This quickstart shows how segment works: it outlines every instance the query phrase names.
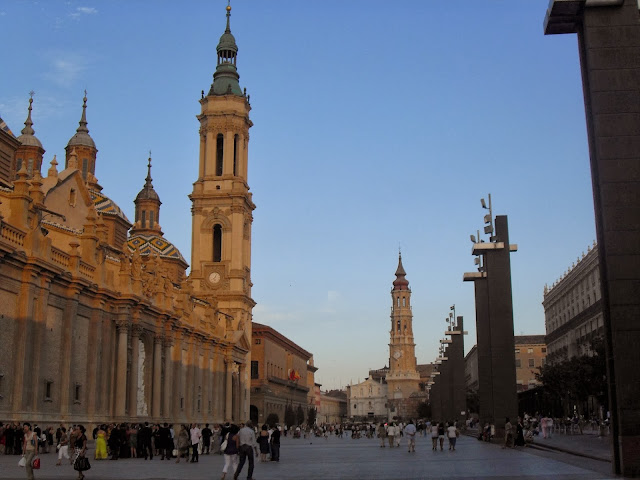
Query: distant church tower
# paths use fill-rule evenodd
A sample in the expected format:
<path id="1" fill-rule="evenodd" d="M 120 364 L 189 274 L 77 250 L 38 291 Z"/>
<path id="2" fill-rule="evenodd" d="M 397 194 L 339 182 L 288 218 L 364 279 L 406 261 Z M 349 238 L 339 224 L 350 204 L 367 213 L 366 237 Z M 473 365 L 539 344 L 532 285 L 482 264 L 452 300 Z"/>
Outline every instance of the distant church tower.
<path id="1" fill-rule="evenodd" d="M 200 99 L 201 113 L 197 117 L 200 123 L 200 147 L 198 176 L 190 196 L 192 203 L 192 251 L 190 279 L 196 296 L 209 299 L 217 305 L 221 322 L 225 322 L 228 342 L 225 346 L 225 367 L 239 380 L 239 386 L 234 379 L 233 388 L 227 388 L 227 395 L 234 391 L 233 412 L 225 411 L 225 419 L 248 419 L 248 396 L 243 393 L 250 383 L 248 366 L 251 335 L 252 309 L 255 303 L 251 297 L 251 228 L 255 206 L 248 186 L 248 152 L 249 130 L 252 125 L 249 115 L 251 109 L 249 98 L 239 85 L 239 75 L 236 67 L 238 47 L 230 29 L 231 6 L 227 6 L 226 28 L 217 45 L 217 64 L 210 91 Z M 246 350 L 241 359 L 233 346 L 244 343 Z M 231 398 L 227 397 L 226 410 L 230 408 Z M 244 331 L 244 340 L 236 337 L 241 336 Z"/>
<path id="2" fill-rule="evenodd" d="M 402 401 L 408 399 L 412 393 L 419 391 L 420 376 L 416 368 L 415 346 L 412 327 L 411 292 L 404 268 L 403 268 L 401 255 L 399 255 L 399 263 L 395 274 L 396 276 L 391 293 L 392 298 L 391 317 L 389 372 L 386 376 L 390 405 L 396 409 L 396 415 L 407 415 L 406 408 L 403 408 Z"/>

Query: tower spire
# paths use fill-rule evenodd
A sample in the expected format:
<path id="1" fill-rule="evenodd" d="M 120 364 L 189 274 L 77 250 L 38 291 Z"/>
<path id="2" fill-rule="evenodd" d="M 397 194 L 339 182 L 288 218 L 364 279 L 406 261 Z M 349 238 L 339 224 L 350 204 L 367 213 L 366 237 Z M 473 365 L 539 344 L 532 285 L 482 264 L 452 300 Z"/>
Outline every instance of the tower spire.
<path id="1" fill-rule="evenodd" d="M 399 252 L 399 260 L 397 269 L 395 273 L 397 279 L 393 282 L 394 290 L 408 290 L 409 283 L 407 279 L 405 278 L 406 274 L 402 264 L 402 259 L 400 249 Z"/>
<path id="2" fill-rule="evenodd" d="M 21 133 L 24 135 L 34 135 L 35 132 L 32 127 L 33 123 L 31 117 L 33 98 L 34 93 L 33 89 L 31 92 L 30 90 L 30 95 L 28 111 L 28 115 L 26 121 L 24 122 L 25 126 L 22 130 Z"/>
<path id="3" fill-rule="evenodd" d="M 239 85 L 239 76 L 236 66 L 238 48 L 234 37 L 231 32 L 230 25 L 231 6 L 229 2 L 226 8 L 226 28 L 220 39 L 216 48 L 217 52 L 217 63 L 216 70 L 213 76 L 213 81 L 208 95 L 226 95 L 231 94 L 240 96 L 244 96 L 243 92 Z"/>
<path id="4" fill-rule="evenodd" d="M 84 93 L 83 102 L 83 107 L 81 119 L 79 123 L 79 126 L 77 130 L 78 133 L 82 132 L 88 134 L 89 132 L 87 125 L 88 124 L 86 119 L 87 97 L 87 92 L 85 89 Z"/>

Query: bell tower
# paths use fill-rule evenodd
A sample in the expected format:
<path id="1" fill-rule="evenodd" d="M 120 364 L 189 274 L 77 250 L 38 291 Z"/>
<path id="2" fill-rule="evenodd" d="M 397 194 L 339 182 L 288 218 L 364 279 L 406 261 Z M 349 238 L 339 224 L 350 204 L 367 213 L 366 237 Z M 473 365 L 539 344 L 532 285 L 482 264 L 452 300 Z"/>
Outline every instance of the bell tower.
<path id="1" fill-rule="evenodd" d="M 226 28 L 217 45 L 217 64 L 210 89 L 207 95 L 202 92 L 201 113 L 197 117 L 200 123 L 200 146 L 198 176 L 193 185 L 193 191 L 189 196 L 192 202 L 192 234 L 191 279 L 195 294 L 204 297 L 215 296 L 218 308 L 228 320 L 232 319 L 234 329 L 245 331 L 251 339 L 251 312 L 255 303 L 251 297 L 251 238 L 252 212 L 255 208 L 248 184 L 248 152 L 249 130 L 252 125 L 249 115 L 251 108 L 246 91 L 240 88 L 237 67 L 238 47 L 230 29 L 231 6 L 227 6 Z"/>
<path id="2" fill-rule="evenodd" d="M 389 399 L 407 399 L 414 392 L 419 391 L 420 376 L 416 367 L 415 346 L 412 327 L 411 292 L 402 263 L 401 253 L 399 256 L 399 263 L 395 274 L 396 278 L 391 291 L 392 300 L 391 313 L 389 372 L 386 377 L 388 388 Z"/>

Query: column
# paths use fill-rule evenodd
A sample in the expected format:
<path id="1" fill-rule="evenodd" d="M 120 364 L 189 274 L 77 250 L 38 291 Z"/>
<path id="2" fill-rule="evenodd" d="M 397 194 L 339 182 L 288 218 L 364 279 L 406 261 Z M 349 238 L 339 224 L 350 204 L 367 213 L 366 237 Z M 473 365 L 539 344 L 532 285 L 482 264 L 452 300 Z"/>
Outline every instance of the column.
<path id="1" fill-rule="evenodd" d="M 164 371 L 163 396 L 162 415 L 165 420 L 171 420 L 172 404 L 173 367 L 172 354 L 173 339 L 171 336 L 171 330 L 168 330 L 167 334 L 165 334 L 163 346 L 164 347 L 165 363 Z"/>
<path id="2" fill-rule="evenodd" d="M 140 325 L 134 322 L 131 327 L 131 335 L 132 351 L 129 382 L 129 416 L 133 418 L 137 417 L 138 391 L 138 379 L 139 357 L 139 352 L 140 336 L 142 329 Z"/>
<path id="3" fill-rule="evenodd" d="M 77 319 L 78 299 L 80 287 L 69 287 L 67 294 L 67 300 L 63 317 L 63 336 L 61 352 L 61 363 L 60 376 L 61 380 L 60 391 L 60 409 L 63 420 L 69 415 L 71 406 L 70 400 L 71 390 L 71 368 L 73 357 L 73 322 Z"/>
<path id="4" fill-rule="evenodd" d="M 32 340 L 34 346 L 42 345 L 46 336 L 46 319 L 51 277 L 45 272 L 40 272 L 40 284 L 39 289 L 34 300 L 33 325 L 35 334 Z M 41 390 L 42 386 L 40 371 L 41 364 L 47 361 L 47 358 L 42 359 L 42 348 L 34 348 L 32 353 L 33 359 L 33 366 L 30 373 L 32 379 L 31 408 L 35 413 L 39 411 L 38 403 L 43 399 Z"/>
<path id="5" fill-rule="evenodd" d="M 120 319 L 117 324 L 118 340 L 118 349 L 116 373 L 116 387 L 115 391 L 116 395 L 115 408 L 115 413 L 116 417 L 124 417 L 126 413 L 126 402 L 127 368 L 128 346 L 128 341 L 129 325 L 128 320 Z"/>
<path id="6" fill-rule="evenodd" d="M 162 376 L 162 357 L 163 337 L 161 333 L 157 333 L 154 337 L 153 364 L 152 404 L 152 409 L 151 414 L 154 421 L 159 421 L 161 413 Z"/>
<path id="7" fill-rule="evenodd" d="M 238 381 L 239 387 L 239 396 L 238 400 L 239 412 L 239 420 L 245 421 L 249 419 L 249 416 L 247 402 L 248 399 L 246 393 L 247 387 L 245 379 L 246 369 L 246 364 L 240 364 L 239 367 Z"/>
<path id="8" fill-rule="evenodd" d="M 231 421 L 236 420 L 233 418 L 232 403 L 233 399 L 232 394 L 232 390 L 233 384 L 232 379 L 234 362 L 229 358 L 225 358 L 225 383 L 226 381 L 225 390 L 225 421 Z"/>
<path id="9" fill-rule="evenodd" d="M 172 350 L 173 368 L 172 377 L 173 375 L 173 382 L 169 384 L 169 389 L 171 389 L 173 420 L 175 422 L 184 417 L 181 411 L 181 399 L 184 393 L 183 391 L 182 370 L 182 352 L 183 332 L 180 330 L 175 330 L 175 343 Z"/>
<path id="10" fill-rule="evenodd" d="M 104 301 L 98 299 L 94 304 L 92 313 L 88 339 L 87 340 L 89 348 L 87 350 L 89 353 L 87 360 L 87 412 L 90 420 L 96 412 L 98 386 L 102 377 L 104 368 L 102 363 L 104 346 L 102 339 L 103 335 L 102 326 Z M 100 395 L 104 395 L 104 391 L 100 390 Z M 95 347 L 95 351 L 91 350 Z"/>

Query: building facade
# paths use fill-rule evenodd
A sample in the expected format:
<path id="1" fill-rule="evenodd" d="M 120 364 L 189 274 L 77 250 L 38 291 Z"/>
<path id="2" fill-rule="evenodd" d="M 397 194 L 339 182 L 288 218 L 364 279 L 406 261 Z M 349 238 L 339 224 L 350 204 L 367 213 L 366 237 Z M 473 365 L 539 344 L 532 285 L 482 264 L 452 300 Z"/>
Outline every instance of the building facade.
<path id="1" fill-rule="evenodd" d="M 309 407 L 315 405 L 314 383 L 309 386 L 308 368 L 312 357 L 310 353 L 271 327 L 253 322 L 252 327 L 252 336 L 253 340 L 251 366 L 251 395 L 250 418 L 259 424 L 264 424 L 270 414 L 276 414 L 280 423 L 284 423 L 286 406 L 292 406 L 296 411 L 300 406 L 305 413 L 305 419 Z M 310 405 L 310 397 L 314 403 Z"/>
<path id="2" fill-rule="evenodd" d="M 559 280 L 549 287 L 545 284 L 543 304 L 545 315 L 547 354 L 547 361 L 553 363 L 590 353 L 591 340 L 604 335 L 599 264 L 597 247 L 594 241 L 593 247 L 588 248 L 587 253 L 578 258 Z"/>
<path id="3" fill-rule="evenodd" d="M 516 380 L 518 392 L 534 388 L 542 384 L 537 380 L 536 375 L 540 373 L 540 368 L 544 366 L 546 359 L 546 344 L 544 335 L 524 335 L 524 336 L 514 336 L 515 344 Z"/>
<path id="4" fill-rule="evenodd" d="M 374 378 L 371 376 L 361 382 L 347 386 L 347 418 L 352 421 L 361 422 L 375 422 L 386 421 L 389 419 L 388 386 L 383 378 Z"/>
<path id="5" fill-rule="evenodd" d="M 317 416 L 317 424 L 338 424 L 344 422 L 346 418 L 348 409 L 347 404 L 347 396 L 345 391 L 339 390 L 334 390 L 327 392 L 321 392 L 321 398 Z"/>
<path id="6" fill-rule="evenodd" d="M 61 171 L 55 155 L 43 178 L 44 147 L 35 135 L 31 97 L 24 129 L 17 138 L 4 126 L 0 131 L 0 330 L 6 340 L 0 354 L 0 419 L 93 424 L 114 421 L 220 422 L 245 420 L 249 413 L 249 373 L 252 309 L 250 269 L 252 202 L 247 183 L 247 150 L 250 106 L 246 95 L 239 89 L 236 65 L 237 48 L 229 26 L 230 7 L 227 7 L 227 24 L 217 48 L 217 64 L 211 89 L 201 100 L 200 161 L 193 193 L 192 272 L 186 275 L 188 265 L 174 245 L 164 237 L 160 225 L 160 199 L 152 184 L 150 159 L 143 188 L 135 199 L 135 219 L 133 224 L 103 190 L 97 179 L 100 163 L 97 147 L 88 130 L 86 95 L 78 128 L 68 142 Z"/>

